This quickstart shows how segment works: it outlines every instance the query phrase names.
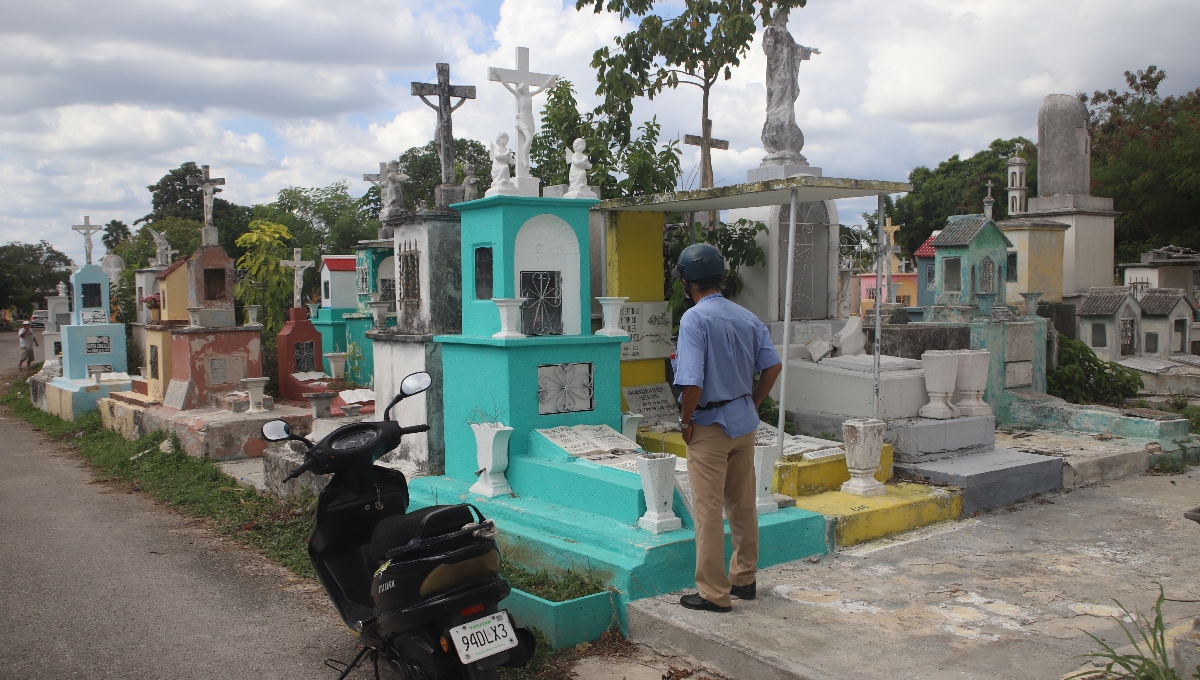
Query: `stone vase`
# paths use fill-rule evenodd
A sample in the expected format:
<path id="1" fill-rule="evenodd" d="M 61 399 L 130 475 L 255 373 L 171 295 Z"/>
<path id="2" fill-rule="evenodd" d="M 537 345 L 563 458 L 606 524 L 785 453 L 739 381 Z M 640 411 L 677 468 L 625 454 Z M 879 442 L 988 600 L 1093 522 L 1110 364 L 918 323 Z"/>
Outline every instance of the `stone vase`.
<path id="1" fill-rule="evenodd" d="M 779 450 L 777 445 L 754 446 L 754 463 L 756 491 L 756 508 L 759 515 L 778 511 L 779 507 L 772 494 L 772 487 L 774 479 L 775 465 L 778 459 Z"/>
<path id="2" fill-rule="evenodd" d="M 487 497 L 511 494 L 512 490 L 505 476 L 509 460 L 508 455 L 509 440 L 513 429 L 500 423 L 470 423 L 476 437 L 477 451 L 477 464 L 480 471 L 478 480 L 470 487 L 468 492 Z"/>
<path id="3" fill-rule="evenodd" d="M 951 403 L 959 370 L 960 355 L 954 351 L 932 350 L 924 352 L 921 357 L 926 387 L 930 402 L 919 409 L 919 416 L 924 418 L 939 419 L 951 419 L 959 416 L 959 409 Z"/>
<path id="4" fill-rule="evenodd" d="M 313 419 L 327 418 L 331 418 L 331 412 L 332 402 L 337 396 L 337 392 L 308 392 L 301 395 L 310 401 L 312 412 Z"/>
<path id="5" fill-rule="evenodd" d="M 346 361 L 347 353 L 342 352 L 323 353 L 324 357 L 329 360 L 332 379 L 344 379 L 344 372 Z"/>
<path id="6" fill-rule="evenodd" d="M 682 527 L 682 520 L 674 514 L 672 506 L 673 500 L 676 463 L 676 456 L 669 454 L 660 454 L 656 456 L 652 454 L 637 457 L 637 469 L 642 482 L 647 511 L 638 521 L 639 527 L 655 534 L 676 530 Z"/>
<path id="7" fill-rule="evenodd" d="M 883 420 L 871 419 L 852 419 L 843 422 L 842 426 L 847 465 L 851 479 L 841 485 L 841 492 L 863 497 L 872 497 L 886 495 L 886 487 L 874 477 L 879 467 L 886 425 Z"/>
<path id="8" fill-rule="evenodd" d="M 642 414 L 627 413 L 623 413 L 621 417 L 621 431 L 624 436 L 632 441 L 636 442 L 637 430 L 643 419 Z"/>
<path id="9" fill-rule="evenodd" d="M 960 365 L 956 385 L 957 389 L 962 395 L 956 405 L 962 416 L 982 416 L 993 415 L 993 409 L 982 398 L 987 386 L 990 360 L 990 352 L 986 350 L 962 350 L 958 352 L 960 356 Z"/>
<path id="10" fill-rule="evenodd" d="M 384 300 L 373 300 L 368 303 L 374 320 L 374 328 L 381 329 L 386 327 L 387 320 L 387 316 L 390 310 L 391 302 Z"/>
<path id="11" fill-rule="evenodd" d="M 596 297 L 602 308 L 603 320 L 603 327 L 595 332 L 596 335 L 607 336 L 628 336 L 627 332 L 620 328 L 618 324 L 621 306 L 628 300 L 628 297 Z"/>
<path id="12" fill-rule="evenodd" d="M 502 339 L 526 338 L 519 330 L 521 323 L 521 305 L 525 302 L 526 298 L 493 298 L 493 302 L 498 306 L 501 324 L 501 331 L 492 335 L 493 338 Z"/>
<path id="13" fill-rule="evenodd" d="M 346 417 L 357 417 L 364 404 L 359 403 L 355 403 L 353 404 L 344 404 L 340 407 Z"/>
<path id="14" fill-rule="evenodd" d="M 189 319 L 189 326 L 194 327 L 199 327 L 202 325 L 201 320 L 201 313 L 204 308 L 200 307 L 186 307 Z"/>
<path id="15" fill-rule="evenodd" d="M 269 379 L 265 377 L 257 378 L 244 378 L 240 381 L 246 385 L 249 396 L 249 406 L 248 413 L 258 413 L 265 412 L 264 403 L 264 388 Z"/>
<path id="16" fill-rule="evenodd" d="M 309 319 L 313 320 L 317 319 L 321 303 L 317 302 L 313 303 L 306 303 L 309 310 Z"/>
<path id="17" fill-rule="evenodd" d="M 1025 316 L 1030 317 L 1036 317 L 1038 304 L 1043 293 L 1039 292 L 1026 292 L 1021 294 L 1025 301 Z"/>
<path id="18" fill-rule="evenodd" d="M 246 305 L 245 309 L 247 317 L 247 321 L 245 325 L 248 327 L 260 327 L 263 325 L 258 322 L 258 316 L 261 306 L 259 305 Z"/>

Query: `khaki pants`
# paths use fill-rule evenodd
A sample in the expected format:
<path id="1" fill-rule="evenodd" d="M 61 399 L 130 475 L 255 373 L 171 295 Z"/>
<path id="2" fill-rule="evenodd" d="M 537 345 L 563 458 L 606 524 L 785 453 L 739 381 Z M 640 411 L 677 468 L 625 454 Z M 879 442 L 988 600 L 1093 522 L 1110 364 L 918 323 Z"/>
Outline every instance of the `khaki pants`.
<path id="1" fill-rule="evenodd" d="M 687 448 L 688 472 L 691 486 L 696 538 L 696 569 L 695 578 L 701 597 L 719 606 L 730 606 L 730 585 L 746 585 L 755 582 L 759 547 L 754 470 L 754 432 L 734 439 L 726 435 L 720 426 L 694 424 L 692 440 Z M 724 526 L 722 515 L 723 506 L 728 519 L 732 536 L 733 551 L 726 576 L 724 560 Z"/>

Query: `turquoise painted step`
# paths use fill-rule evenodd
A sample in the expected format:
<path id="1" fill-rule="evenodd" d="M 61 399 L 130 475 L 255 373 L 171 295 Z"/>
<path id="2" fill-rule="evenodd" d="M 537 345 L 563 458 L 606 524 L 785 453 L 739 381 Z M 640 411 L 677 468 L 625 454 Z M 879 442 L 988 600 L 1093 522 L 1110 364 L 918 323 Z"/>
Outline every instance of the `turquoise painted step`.
<path id="1" fill-rule="evenodd" d="M 554 649 L 573 646 L 579 643 L 598 639 L 603 633 L 619 625 L 619 597 L 617 593 L 608 591 L 562 602 L 552 602 L 514 588 L 508 597 L 498 605 L 508 610 L 518 626 L 538 629 Z"/>

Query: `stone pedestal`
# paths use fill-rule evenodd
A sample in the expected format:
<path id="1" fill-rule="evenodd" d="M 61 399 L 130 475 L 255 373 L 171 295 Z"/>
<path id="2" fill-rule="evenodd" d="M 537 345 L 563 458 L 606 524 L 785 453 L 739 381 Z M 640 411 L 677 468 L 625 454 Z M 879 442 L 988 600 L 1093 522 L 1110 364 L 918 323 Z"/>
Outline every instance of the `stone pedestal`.
<path id="1" fill-rule="evenodd" d="M 595 332 L 598 335 L 613 336 L 628 336 L 627 332 L 619 327 L 619 319 L 621 307 L 628 299 L 628 297 L 595 297 L 602 309 L 603 319 L 603 327 Z"/>
<path id="2" fill-rule="evenodd" d="M 886 487 L 874 477 L 879 465 L 886 425 L 881 419 L 846 420 L 842 425 L 843 439 L 845 446 L 847 467 L 852 478 L 841 486 L 841 492 L 864 497 L 870 497 L 886 495 Z"/>
<path id="3" fill-rule="evenodd" d="M 511 338 L 522 338 L 527 337 L 519 331 L 521 324 L 521 305 L 525 302 L 526 298 L 493 298 L 492 300 L 497 306 L 500 314 L 501 330 L 491 336 L 495 338 L 500 339 Z"/>
<path id="4" fill-rule="evenodd" d="M 265 377 L 259 377 L 257 378 L 244 378 L 240 381 L 245 384 L 249 393 L 249 399 L 250 403 L 248 412 L 253 413 L 259 413 L 267 410 L 264 406 L 264 388 L 269 379 Z"/>
<path id="5" fill-rule="evenodd" d="M 671 454 L 650 454 L 637 457 L 637 467 L 645 497 L 647 512 L 638 519 L 638 527 L 655 534 L 676 530 L 682 527 L 681 519 L 675 515 L 672 508 L 675 485 L 675 471 L 677 458 Z"/>
<path id="6" fill-rule="evenodd" d="M 382 329 L 387 327 L 387 318 L 392 302 L 387 300 L 373 300 L 367 304 L 370 307 L 375 329 Z"/>
<path id="7" fill-rule="evenodd" d="M 989 368 L 990 354 L 989 350 L 964 350 L 959 352 L 959 368 L 956 383 L 956 389 L 963 395 L 956 405 L 962 416 L 988 416 L 993 415 L 993 408 L 983 400 L 983 395 L 987 387 Z"/>
<path id="8" fill-rule="evenodd" d="M 246 305 L 245 308 L 247 319 L 245 326 L 250 327 L 256 327 L 261 328 L 262 324 L 258 322 L 258 316 L 261 306 L 259 305 Z"/>
<path id="9" fill-rule="evenodd" d="M 1025 315 L 1032 317 L 1038 316 L 1038 305 L 1043 294 L 1040 292 L 1025 292 L 1021 294 L 1025 301 Z"/>
<path id="10" fill-rule="evenodd" d="M 315 419 L 330 418 L 331 414 L 332 401 L 336 398 L 337 393 L 333 392 L 305 392 L 302 396 L 310 401 L 312 416 Z"/>
<path id="11" fill-rule="evenodd" d="M 497 423 L 472 423 L 471 427 L 475 434 L 477 450 L 477 466 L 481 470 L 478 480 L 468 489 L 472 493 L 488 497 L 511 494 L 512 490 L 505 475 L 508 465 L 508 444 L 513 428 Z"/>
<path id="12" fill-rule="evenodd" d="M 771 486 L 772 486 L 779 448 L 775 445 L 754 447 L 754 461 L 756 492 L 756 508 L 759 515 L 775 512 L 779 509 L 778 502 L 773 498 Z"/>
<path id="13" fill-rule="evenodd" d="M 332 379 L 343 379 L 347 353 L 343 352 L 332 352 L 330 353 L 324 353 L 324 357 L 329 361 Z"/>
<path id="14" fill-rule="evenodd" d="M 923 353 L 922 358 L 926 388 L 931 401 L 919 410 L 919 417 L 943 420 L 959 416 L 959 409 L 950 403 L 954 392 L 959 368 L 959 353 L 952 351 L 944 351 L 934 350 Z"/>
<path id="15" fill-rule="evenodd" d="M 357 417 L 364 404 L 355 403 L 353 404 L 344 404 L 340 407 L 346 417 Z"/>

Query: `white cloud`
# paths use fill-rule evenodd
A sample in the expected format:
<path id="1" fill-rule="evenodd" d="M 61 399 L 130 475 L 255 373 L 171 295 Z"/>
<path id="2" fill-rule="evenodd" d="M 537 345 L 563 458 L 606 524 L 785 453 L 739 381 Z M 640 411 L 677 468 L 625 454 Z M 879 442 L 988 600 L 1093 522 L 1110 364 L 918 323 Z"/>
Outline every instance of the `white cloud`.
<path id="1" fill-rule="evenodd" d="M 454 113 L 455 134 L 485 141 L 513 127 L 513 98 L 485 76 L 488 66 L 512 66 L 515 46 L 529 46 L 533 70 L 564 76 L 574 81 L 582 107 L 596 105 L 592 52 L 629 28 L 612 15 L 577 11 L 564 0 L 503 0 L 495 20 L 466 0 L 425 3 L 408 0 L 289 1 L 275 0 L 112 0 L 108 2 L 6 3 L 0 9 L 0 180 L 7 199 L 0 207 L 0 241 L 49 239 L 78 260 L 83 248 L 69 228 L 87 214 L 95 221 L 133 220 L 149 211 L 148 185 L 185 160 L 207 163 L 228 180 L 223 197 L 245 204 L 270 200 L 285 185 L 320 186 L 345 177 L 357 193 L 367 188 L 360 175 L 433 135 L 434 113 L 409 94 L 409 81 L 432 82 L 435 61 L 450 62 L 453 83 L 476 85 L 478 97 Z M 797 41 L 823 51 L 801 66 L 797 118 L 807 138 L 805 154 L 828 175 L 901 180 L 914 165 L 933 165 L 954 153 L 971 154 L 998 137 L 1036 136 L 1036 111 L 1045 94 L 1122 87 L 1122 72 L 1157 64 L 1170 74 L 1164 88 L 1174 94 L 1200 85 L 1200 50 L 1190 34 L 1200 22 L 1200 4 L 1184 0 L 1150 0 L 1133 4 L 1107 0 L 924 0 L 885 4 L 865 0 L 844 0 L 793 11 L 790 28 Z M 754 43 L 730 80 L 717 83 L 710 102 L 715 136 L 729 140 L 732 149 L 713 153 L 717 180 L 736 183 L 761 159 L 765 57 Z M 700 94 L 696 88 L 682 87 L 635 106 L 639 120 L 657 116 L 667 139 L 700 131 Z M 694 170 L 699 149 L 684 146 L 684 170 Z M 855 221 L 864 206 L 847 202 L 842 219 Z"/>

